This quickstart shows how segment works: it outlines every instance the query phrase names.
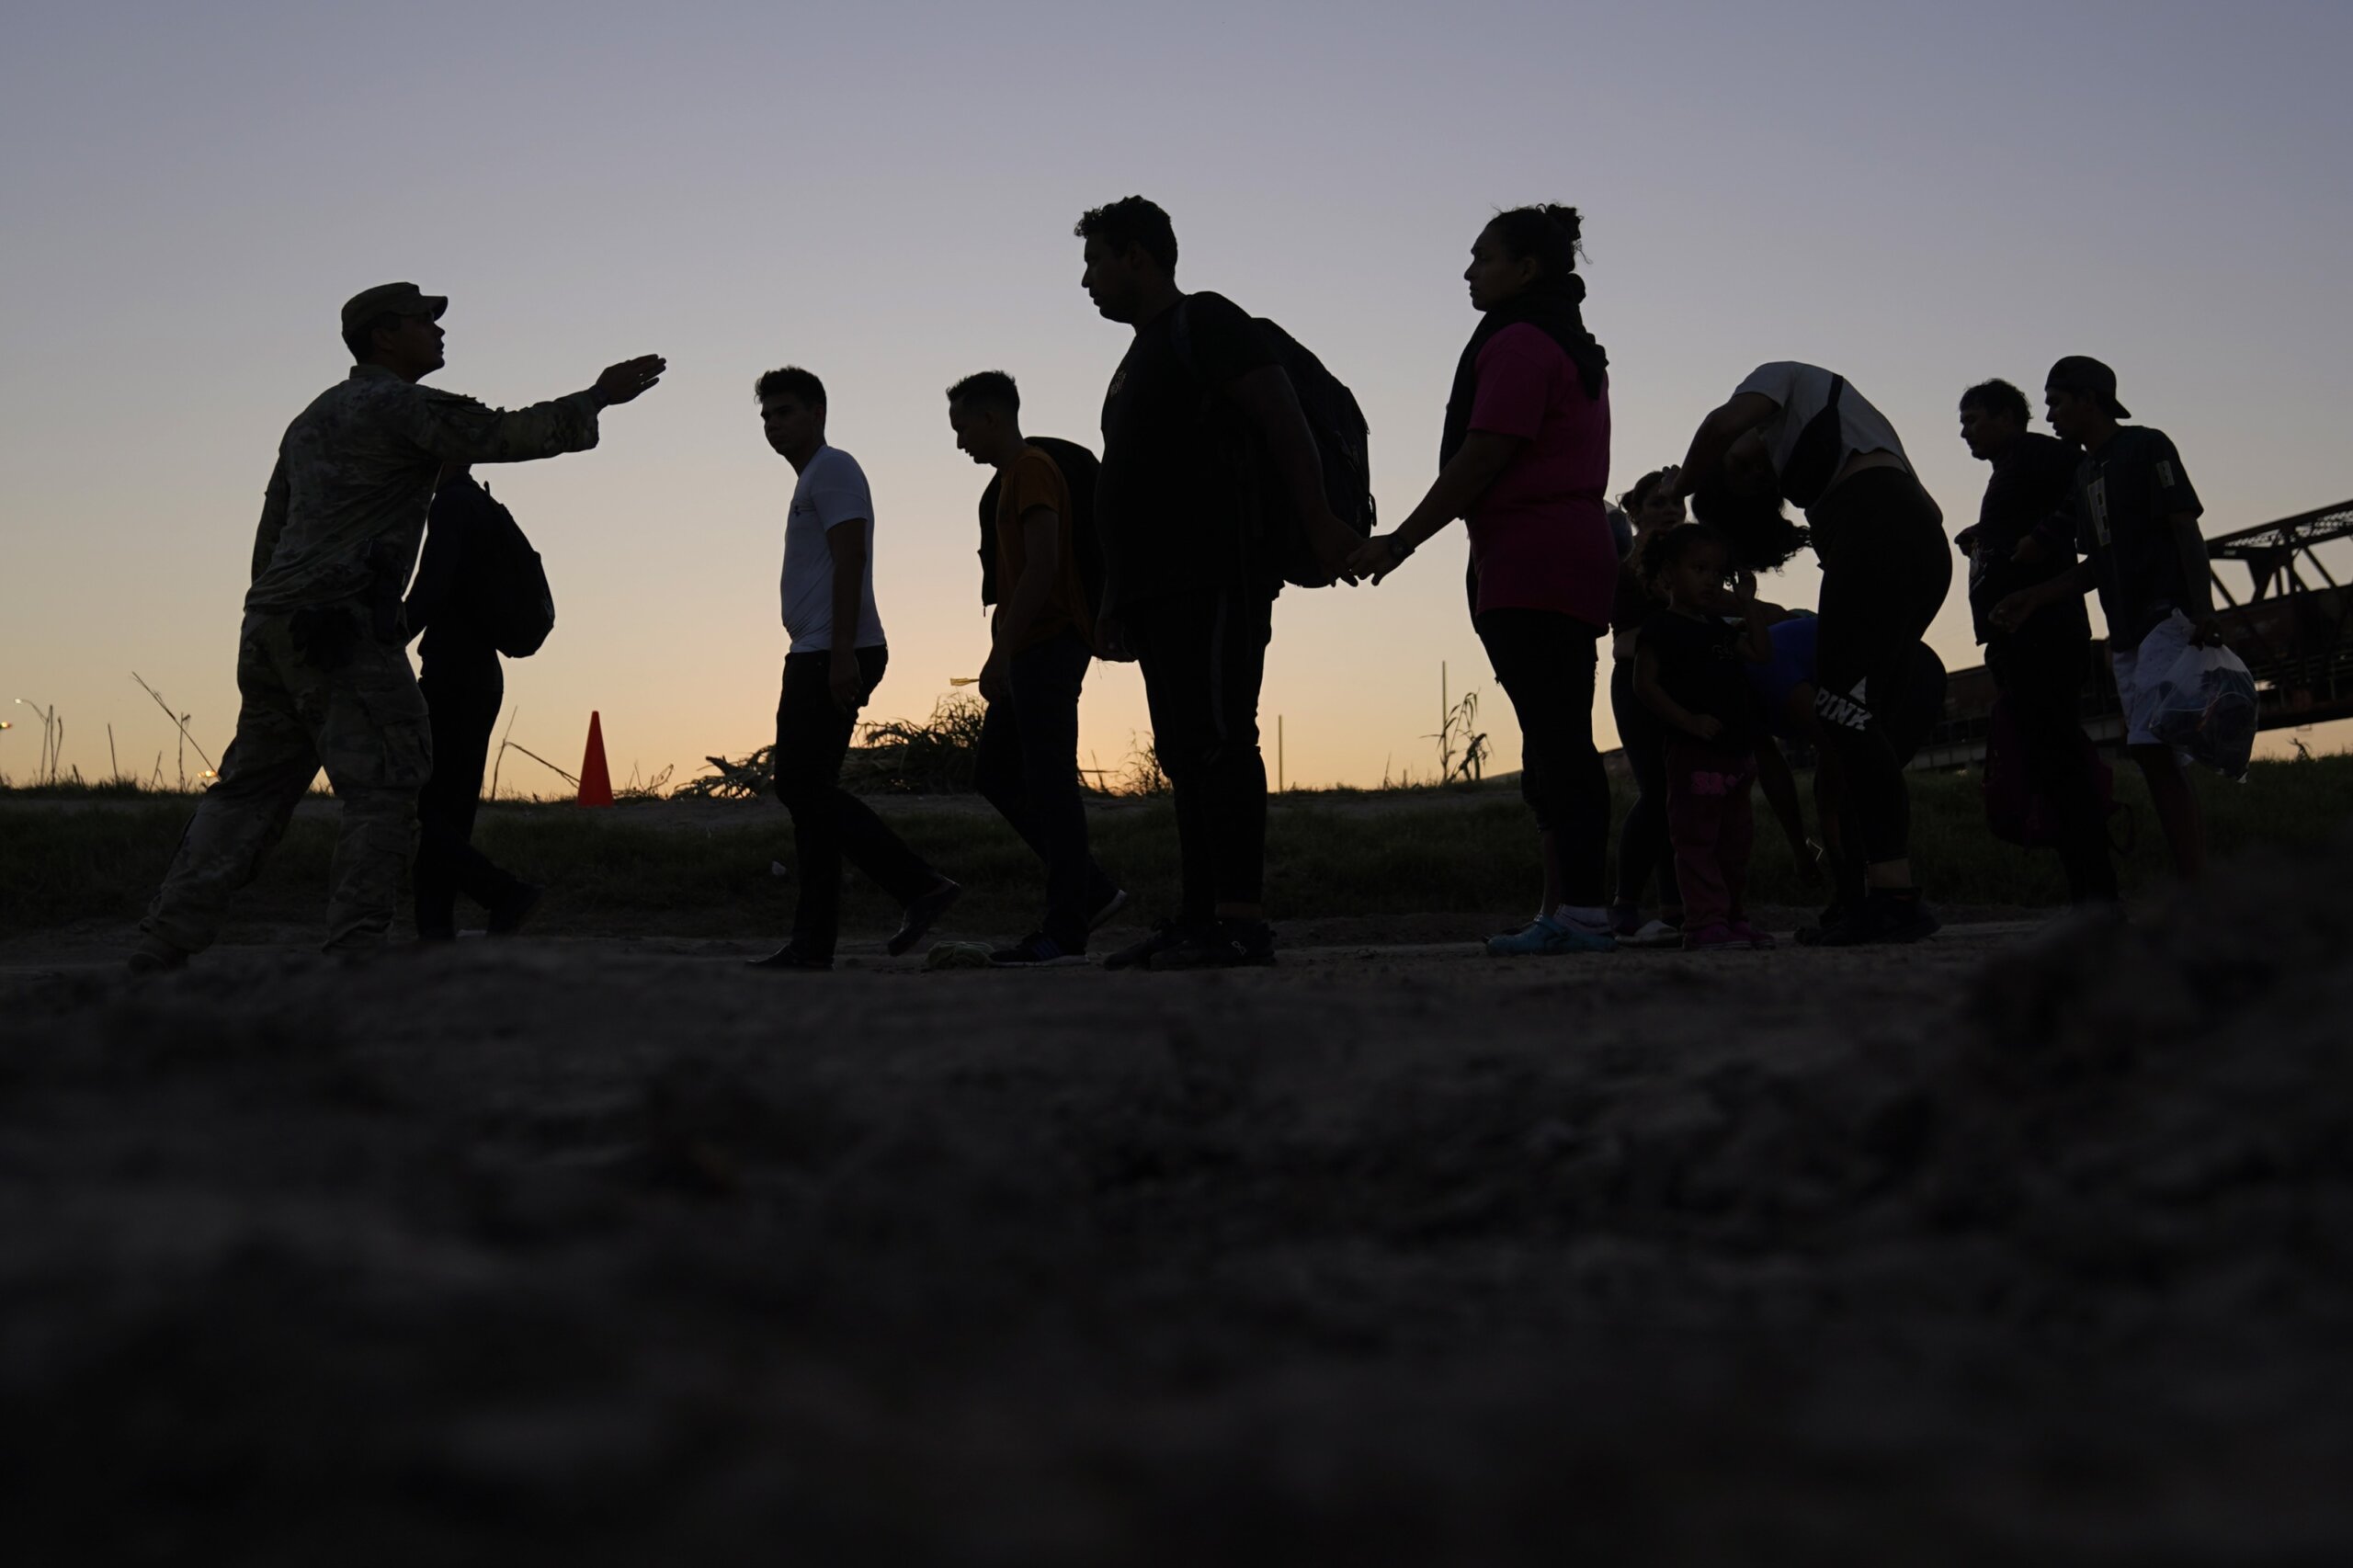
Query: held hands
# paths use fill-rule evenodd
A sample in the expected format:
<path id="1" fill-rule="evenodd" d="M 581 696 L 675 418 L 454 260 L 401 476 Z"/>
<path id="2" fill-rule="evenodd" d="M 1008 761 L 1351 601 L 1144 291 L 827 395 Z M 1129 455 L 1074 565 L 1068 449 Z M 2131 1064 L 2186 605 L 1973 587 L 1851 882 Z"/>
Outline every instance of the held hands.
<path id="1" fill-rule="evenodd" d="M 1411 552 L 1410 549 L 1402 549 L 1397 535 L 1393 533 L 1371 536 L 1355 546 L 1347 562 L 1348 572 L 1358 577 L 1370 577 L 1374 585 L 1378 585 L 1387 575 L 1395 571 Z"/>
<path id="2" fill-rule="evenodd" d="M 845 713 L 855 714 L 863 705 L 866 695 L 863 678 L 854 652 L 837 649 L 831 656 L 828 679 L 830 694 L 836 707 Z"/>
<path id="3" fill-rule="evenodd" d="M 1359 574 L 1354 560 L 1361 549 L 1357 533 L 1326 507 L 1315 523 L 1313 535 L 1319 563 L 1338 580 L 1355 585 Z"/>
<path id="4" fill-rule="evenodd" d="M 1712 740 L 1720 734 L 1723 728 L 1722 722 L 1712 715 L 1699 714 L 1691 716 L 1685 727 L 1689 733 L 1700 740 Z"/>
<path id="5" fill-rule="evenodd" d="M 608 406 L 631 402 L 656 384 L 666 368 L 666 360 L 659 355 L 646 355 L 610 366 L 602 372 L 593 387 Z"/>
<path id="6" fill-rule="evenodd" d="M 1136 656 L 1129 643 L 1123 622 L 1114 616 L 1098 614 L 1095 625 L 1095 653 L 1097 657 L 1110 662 L 1128 663 L 1134 662 Z"/>

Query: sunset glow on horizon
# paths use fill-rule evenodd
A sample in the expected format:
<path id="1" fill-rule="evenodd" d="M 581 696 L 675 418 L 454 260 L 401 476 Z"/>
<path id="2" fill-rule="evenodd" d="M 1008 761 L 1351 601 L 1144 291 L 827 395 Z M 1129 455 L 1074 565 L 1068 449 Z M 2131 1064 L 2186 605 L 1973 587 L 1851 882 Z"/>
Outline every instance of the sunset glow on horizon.
<path id="1" fill-rule="evenodd" d="M 1183 254 L 1176 278 L 1281 322 L 1355 389 L 1368 414 L 1381 515 L 1403 518 L 1432 478 L 1448 378 L 1473 320 L 1459 277 L 1472 239 L 1497 206 L 1559 199 L 1585 210 L 1590 324 L 1612 355 L 1613 494 L 1680 454 L 1697 422 L 1757 362 L 1796 357 L 1839 369 L 1893 419 L 1951 533 L 1973 520 L 1986 474 L 1956 439 L 1958 393 L 1990 375 L 2038 391 L 2054 358 L 2086 352 L 2115 365 L 2136 418 L 2173 436 L 2220 534 L 2353 495 L 2341 425 L 2353 391 L 2342 259 L 2353 251 L 2353 153 L 2338 106 L 2353 11 L 2336 5 L 1911 7 L 1649 6 L 1011 6 L 988 11 L 883 3 L 810 14 L 746 5 L 347 7 L 265 3 L 118 10 L 39 2 L 12 9 L 1 76 L 13 312 L 0 369 L 6 552 L 0 563 L 0 681 L 65 720 L 63 764 L 95 780 L 115 764 L 142 778 L 179 736 L 130 672 L 154 685 L 216 761 L 234 725 L 236 625 L 262 489 L 286 422 L 346 370 L 335 311 L 358 289 L 401 278 L 448 296 L 449 366 L 430 384 L 509 406 L 580 390 L 609 361 L 658 351 L 670 374 L 640 402 L 607 411 L 596 451 L 481 473 L 546 557 L 560 620 L 544 652 L 507 667 L 514 739 L 570 769 L 598 710 L 617 784 L 767 744 L 784 644 L 775 591 L 790 468 L 763 444 L 752 381 L 788 362 L 824 378 L 833 440 L 863 464 L 875 494 L 878 597 L 892 664 L 869 718 L 924 715 L 985 654 L 974 504 L 986 477 L 953 448 L 943 389 L 987 367 L 1019 380 L 1027 429 L 1097 445 L 1103 388 L 1128 341 L 1079 291 L 1081 210 L 1139 191 L 1172 212 Z M 1463 608 L 1459 528 L 1382 585 L 1284 594 L 1262 709 L 1270 773 L 1279 717 L 1288 783 L 1368 785 L 1434 772 L 1441 690 L 1480 689 L 1495 771 L 1518 767 L 1518 737 Z M 1097 666 L 1084 704 L 1081 762 L 1115 774 L 1149 733 L 1133 666 Z M 1977 664 L 1959 577 L 1930 639 L 1950 666 Z M 26 782 L 37 745 L 21 722 L 0 743 L 0 773 Z M 1816 575 L 1805 556 L 1765 593 L 1810 606 Z M 561 779 L 509 758 L 504 786 L 560 790 Z"/>

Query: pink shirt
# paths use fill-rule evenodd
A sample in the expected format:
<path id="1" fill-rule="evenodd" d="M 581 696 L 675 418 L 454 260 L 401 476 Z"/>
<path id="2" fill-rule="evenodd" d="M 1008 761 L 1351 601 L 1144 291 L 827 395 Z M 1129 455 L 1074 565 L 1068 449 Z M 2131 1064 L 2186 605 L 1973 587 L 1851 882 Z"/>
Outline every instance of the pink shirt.
<path id="1" fill-rule="evenodd" d="M 1498 331 L 1480 350 L 1471 428 L 1519 437 L 1528 442 L 1476 504 L 1468 523 L 1477 578 L 1476 609 L 1532 608 L 1565 613 L 1600 631 L 1608 626 L 1620 567 L 1603 498 L 1608 476 L 1610 418 L 1606 383 L 1598 398 L 1586 397 L 1574 362 L 1551 335 L 1525 322 Z"/>

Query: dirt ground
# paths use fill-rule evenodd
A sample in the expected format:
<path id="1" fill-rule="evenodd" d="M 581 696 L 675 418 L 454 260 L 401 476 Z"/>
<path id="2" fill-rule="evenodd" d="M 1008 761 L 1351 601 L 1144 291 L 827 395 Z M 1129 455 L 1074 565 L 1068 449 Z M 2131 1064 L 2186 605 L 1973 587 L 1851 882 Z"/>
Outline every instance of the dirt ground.
<path id="1" fill-rule="evenodd" d="M 865 953 L 827 977 L 748 973 L 741 943 L 545 939 L 331 963 L 293 946 L 218 949 L 187 973 L 135 984 L 108 965 L 105 934 L 0 944 L 0 1507 L 14 1563 L 733 1562 L 1051 1564 L 1657 1562 L 2341 1563 L 2353 1554 L 2353 1072 L 2341 1040 L 2353 990 L 2343 854 L 2327 865 L 2256 867 L 2208 900 L 2110 925 L 1968 926 L 1915 949 L 1487 961 L 1453 918 L 1291 928 L 1280 968 L 1214 976 L 938 972 Z"/>

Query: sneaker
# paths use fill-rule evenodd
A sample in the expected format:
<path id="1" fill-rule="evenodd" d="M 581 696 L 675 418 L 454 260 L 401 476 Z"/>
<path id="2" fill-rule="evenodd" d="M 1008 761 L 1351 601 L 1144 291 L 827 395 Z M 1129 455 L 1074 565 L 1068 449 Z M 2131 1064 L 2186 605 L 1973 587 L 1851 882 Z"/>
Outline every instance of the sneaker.
<path id="1" fill-rule="evenodd" d="M 906 906 L 900 929 L 886 943 L 886 952 L 894 957 L 903 955 L 911 949 L 961 896 L 962 890 L 960 884 L 943 877 L 932 890 L 919 896 Z"/>
<path id="2" fill-rule="evenodd" d="M 1620 903 L 1609 906 L 1609 924 L 1612 934 L 1621 940 L 1629 938 L 1643 926 L 1637 904 L 1633 903 Z"/>
<path id="3" fill-rule="evenodd" d="M 990 952 L 987 962 L 992 968 L 1031 968 L 1083 966 L 1088 962 L 1084 950 L 1068 950 L 1051 937 L 1041 932 L 1029 935 L 1013 946 Z"/>
<path id="4" fill-rule="evenodd" d="M 1177 939 L 1151 955 L 1147 966 L 1156 971 L 1273 965 L 1276 960 L 1272 926 L 1264 921 L 1220 918 L 1204 926 L 1180 934 Z"/>
<path id="5" fill-rule="evenodd" d="M 1182 939 L 1182 929 L 1176 920 L 1163 920 L 1143 938 L 1107 955 L 1103 965 L 1108 969 L 1117 970 L 1149 967 L 1151 959 L 1163 950 L 1174 946 Z"/>
<path id="6" fill-rule="evenodd" d="M 515 891 L 488 910 L 485 933 L 493 937 L 516 935 L 544 898 L 544 889 L 528 884 L 518 884 Z"/>
<path id="7" fill-rule="evenodd" d="M 1733 936 L 1753 950 L 1772 950 L 1777 945 L 1776 937 L 1756 928 L 1743 917 L 1729 922 L 1729 927 Z"/>
<path id="8" fill-rule="evenodd" d="M 1115 888 L 1105 902 L 1094 910 L 1088 918 L 1089 932 L 1098 929 L 1123 910 L 1130 899 L 1126 890 Z"/>
<path id="9" fill-rule="evenodd" d="M 784 946 L 764 957 L 745 960 L 747 967 L 771 971 L 820 972 L 830 971 L 833 965 L 831 957 L 815 955 L 800 949 L 795 943 L 789 942 Z"/>
<path id="10" fill-rule="evenodd" d="M 1906 944 L 1926 938 L 1940 928 L 1940 923 L 1915 890 L 1903 895 L 1874 892 L 1867 895 L 1863 903 L 1835 926 L 1824 926 L 1811 945 L 1834 946 Z"/>
<path id="11" fill-rule="evenodd" d="M 1680 921 L 1674 922 L 1654 918 L 1631 933 L 1620 933 L 1619 939 L 1622 945 L 1640 949 L 1681 948 L 1685 930 Z"/>
<path id="12" fill-rule="evenodd" d="M 185 969 L 191 954 L 157 937 L 142 936 L 126 961 L 131 972 L 137 975 L 150 975 Z"/>
<path id="13" fill-rule="evenodd" d="M 1824 910 L 1814 924 L 1799 927 L 1795 933 L 1795 941 L 1803 946 L 1825 945 L 1829 934 L 1847 923 L 1852 917 L 1847 905 L 1834 903 Z"/>
<path id="14" fill-rule="evenodd" d="M 1484 946 L 1488 954 L 1495 957 L 1554 956 L 1585 952 L 1606 952 L 1614 950 L 1618 942 L 1605 930 L 1594 930 L 1574 926 L 1549 915 L 1540 915 L 1518 932 L 1490 937 Z"/>
<path id="15" fill-rule="evenodd" d="M 1686 932 L 1682 940 L 1683 949 L 1689 951 L 1746 949 L 1750 945 L 1747 939 L 1738 935 L 1734 927 L 1727 922 L 1716 921 Z"/>

